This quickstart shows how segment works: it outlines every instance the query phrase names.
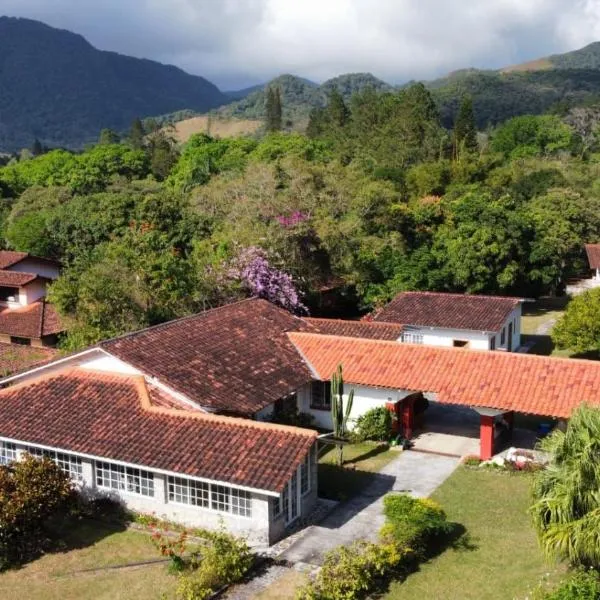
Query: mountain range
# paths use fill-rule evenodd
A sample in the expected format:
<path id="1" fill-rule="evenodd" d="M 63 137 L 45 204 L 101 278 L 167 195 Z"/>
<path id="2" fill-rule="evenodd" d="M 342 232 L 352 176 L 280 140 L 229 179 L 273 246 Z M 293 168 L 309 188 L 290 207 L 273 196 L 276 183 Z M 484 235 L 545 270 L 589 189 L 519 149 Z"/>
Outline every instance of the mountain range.
<path id="1" fill-rule="evenodd" d="M 292 75 L 283 75 L 266 84 L 235 91 L 222 91 L 205 78 L 187 73 L 177 67 L 96 49 L 80 35 L 27 19 L 0 17 L 0 151 L 14 151 L 30 146 L 36 138 L 45 146 L 79 148 L 98 139 L 100 129 L 108 127 L 121 132 L 126 131 L 134 119 L 163 115 L 162 121 L 171 121 L 211 111 L 221 118 L 262 119 L 264 115 L 266 85 L 274 85 L 280 87 L 284 112 L 284 122 L 297 128 L 305 123 L 311 110 L 326 103 L 328 94 L 336 87 L 348 101 L 355 92 L 370 86 L 381 92 L 397 89 L 369 73 L 344 74 L 320 84 Z M 472 96 L 478 127 L 483 128 L 519 114 L 544 112 L 555 107 L 562 110 L 570 106 L 592 103 L 600 101 L 600 41 L 576 51 L 555 55 L 494 71 L 470 69 L 457 71 L 437 80 L 426 82 L 438 104 L 444 125 L 451 126 L 460 98 L 466 93 Z"/>

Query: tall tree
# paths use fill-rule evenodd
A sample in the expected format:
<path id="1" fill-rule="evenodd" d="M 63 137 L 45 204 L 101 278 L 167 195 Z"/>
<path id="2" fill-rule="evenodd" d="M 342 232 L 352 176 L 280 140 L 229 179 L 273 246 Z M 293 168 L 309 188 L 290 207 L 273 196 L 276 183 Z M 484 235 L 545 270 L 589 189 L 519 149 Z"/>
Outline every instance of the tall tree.
<path id="1" fill-rule="evenodd" d="M 274 130 L 279 132 L 282 128 L 282 105 L 281 90 L 278 86 L 275 90 L 274 117 Z"/>
<path id="2" fill-rule="evenodd" d="M 105 128 L 101 130 L 98 143 L 100 145 L 105 145 L 118 144 L 120 141 L 120 137 L 113 129 Z"/>
<path id="3" fill-rule="evenodd" d="M 574 411 L 565 432 L 557 430 L 541 442 L 541 449 L 550 455 L 550 462 L 547 468 L 535 474 L 533 490 L 534 504 L 531 510 L 542 547 L 549 557 L 566 559 L 573 564 L 599 568 L 600 562 L 600 409 L 583 405 Z"/>
<path id="4" fill-rule="evenodd" d="M 140 119 L 136 118 L 132 123 L 129 133 L 128 137 L 130 146 L 135 149 L 141 149 L 144 145 L 144 138 L 145 132 L 144 127 Z"/>
<path id="5" fill-rule="evenodd" d="M 31 153 L 34 157 L 43 154 L 44 150 L 42 145 L 39 139 L 36 138 L 33 143 L 31 149 Z"/>
<path id="6" fill-rule="evenodd" d="M 266 128 L 268 132 L 273 132 L 280 131 L 282 126 L 282 110 L 280 89 L 269 86 L 267 93 L 265 109 L 266 111 Z"/>
<path id="7" fill-rule="evenodd" d="M 453 137 L 454 155 L 455 159 L 459 157 L 462 149 L 469 151 L 474 151 L 478 149 L 477 140 L 477 133 L 473 108 L 472 97 L 463 95 L 458 112 L 455 119 Z"/>
<path id="8" fill-rule="evenodd" d="M 327 110 L 329 118 L 334 126 L 342 127 L 346 124 L 349 117 L 349 112 L 344 102 L 344 100 L 341 94 L 337 89 L 333 89 L 329 96 Z"/>

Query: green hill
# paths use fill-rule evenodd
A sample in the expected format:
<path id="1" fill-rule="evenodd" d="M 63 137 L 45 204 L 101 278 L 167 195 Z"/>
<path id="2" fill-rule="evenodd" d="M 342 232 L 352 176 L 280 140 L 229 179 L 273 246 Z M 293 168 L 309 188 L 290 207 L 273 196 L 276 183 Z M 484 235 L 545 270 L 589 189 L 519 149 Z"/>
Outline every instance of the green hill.
<path id="1" fill-rule="evenodd" d="M 81 36 L 27 19 L 0 17 L 0 150 L 14 151 L 31 145 L 36 137 L 46 146 L 82 147 L 86 143 L 97 139 L 99 131 L 105 127 L 121 130 L 127 129 L 134 118 L 163 114 L 183 109 L 205 111 L 229 101 L 214 84 L 201 77 L 188 74 L 176 67 L 96 49 Z"/>

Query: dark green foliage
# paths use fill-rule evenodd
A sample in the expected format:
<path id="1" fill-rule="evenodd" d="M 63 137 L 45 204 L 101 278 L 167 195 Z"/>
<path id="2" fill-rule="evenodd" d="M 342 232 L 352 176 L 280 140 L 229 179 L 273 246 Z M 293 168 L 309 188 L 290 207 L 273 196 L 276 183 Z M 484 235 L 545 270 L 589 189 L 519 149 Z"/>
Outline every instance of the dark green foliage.
<path id="1" fill-rule="evenodd" d="M 0 53 L 3 65 L 0 76 L 0 149 L 14 151 L 31 146 L 36 136 L 44 146 L 81 148 L 86 143 L 95 141 L 100 130 L 106 126 L 120 132 L 126 130 L 134 118 L 162 114 L 185 108 L 202 111 L 221 105 L 228 100 L 214 85 L 201 77 L 190 75 L 175 67 L 95 49 L 81 36 L 30 20 L 1 17 L 0 22 Z"/>
<path id="2" fill-rule="evenodd" d="M 352 431 L 352 437 L 358 441 L 372 440 L 375 441 L 388 441 L 392 434 L 392 417 L 391 412 L 384 407 L 376 407 L 363 414 L 358 418 Z"/>
<path id="3" fill-rule="evenodd" d="M 596 571 L 592 569 L 586 570 L 582 569 L 578 569 L 562 581 L 556 589 L 544 595 L 542 600 L 600 600 L 600 574 Z"/>
<path id="4" fill-rule="evenodd" d="M 572 350 L 579 353 L 593 352 L 600 353 L 600 288 L 594 288 L 574 297 L 568 305 L 564 313 L 556 324 L 552 332 L 552 339 L 559 348 Z"/>
<path id="5" fill-rule="evenodd" d="M 453 139 L 455 157 L 459 157 L 463 149 L 467 151 L 473 151 L 477 150 L 477 133 L 472 100 L 468 95 L 462 98 L 454 124 Z"/>
<path id="6" fill-rule="evenodd" d="M 267 91 L 265 106 L 265 128 L 268 133 L 272 133 L 280 131 L 282 127 L 282 110 L 281 91 L 279 87 L 274 87 L 270 86 Z"/>
<path id="7" fill-rule="evenodd" d="M 102 145 L 106 145 L 117 144 L 120 142 L 120 135 L 111 129 L 105 128 L 100 133 L 98 144 Z"/>
<path id="8" fill-rule="evenodd" d="M 131 147 L 135 149 L 141 149 L 144 145 L 144 137 L 146 132 L 144 126 L 139 118 L 135 118 L 131 124 L 128 136 L 128 142 Z"/>
<path id="9" fill-rule="evenodd" d="M 67 475 L 49 458 L 37 459 L 27 455 L 23 459 L 8 466 L 0 466 L 0 570 L 18 565 L 40 554 L 45 548 L 48 542 L 44 527 L 48 519 L 65 512 L 73 498 L 72 485 Z"/>

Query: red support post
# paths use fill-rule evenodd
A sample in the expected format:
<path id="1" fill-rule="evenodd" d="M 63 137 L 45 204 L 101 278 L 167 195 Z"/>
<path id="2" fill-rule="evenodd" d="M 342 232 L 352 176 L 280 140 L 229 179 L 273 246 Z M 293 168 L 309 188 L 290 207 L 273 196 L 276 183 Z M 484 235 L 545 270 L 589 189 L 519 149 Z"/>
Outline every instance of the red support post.
<path id="1" fill-rule="evenodd" d="M 403 436 L 407 439 L 411 439 L 412 437 L 414 426 L 414 397 L 409 396 L 403 400 L 402 405 L 402 418 Z"/>
<path id="2" fill-rule="evenodd" d="M 481 460 L 487 460 L 491 459 L 494 453 L 494 416 L 480 415 L 480 456 Z"/>
<path id="3" fill-rule="evenodd" d="M 392 431 L 394 434 L 398 434 L 400 430 L 400 424 L 398 412 L 398 403 L 391 402 L 387 402 L 385 405 L 386 409 L 392 414 Z"/>

